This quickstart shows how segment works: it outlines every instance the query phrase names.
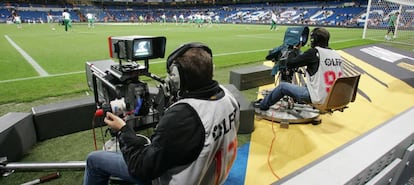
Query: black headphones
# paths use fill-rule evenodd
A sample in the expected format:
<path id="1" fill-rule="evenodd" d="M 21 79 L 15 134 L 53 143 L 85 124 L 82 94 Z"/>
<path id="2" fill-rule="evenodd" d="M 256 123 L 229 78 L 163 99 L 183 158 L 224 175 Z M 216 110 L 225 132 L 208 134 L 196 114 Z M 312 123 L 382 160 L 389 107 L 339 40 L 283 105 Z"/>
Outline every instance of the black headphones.
<path id="1" fill-rule="evenodd" d="M 329 33 L 326 29 L 321 27 L 316 27 L 318 28 L 314 28 L 311 33 L 311 47 L 319 46 L 322 47 L 328 47 L 329 45 L 330 34 Z"/>
<path id="2" fill-rule="evenodd" d="M 314 28 L 311 33 L 310 36 L 311 40 L 310 41 L 311 47 L 314 47 L 317 42 L 318 44 L 318 34 L 315 34 L 315 31 L 319 30 L 321 28 Z"/>
<path id="3" fill-rule="evenodd" d="M 174 62 L 177 58 L 182 56 L 185 52 L 192 48 L 201 48 L 207 52 L 212 58 L 212 52 L 210 48 L 204 44 L 199 42 L 192 42 L 181 45 L 179 48 L 176 49 L 168 56 L 166 64 L 167 72 L 167 80 L 169 84 L 171 92 L 177 92 L 181 89 L 185 88 L 186 82 L 188 81 L 184 74 L 182 70 L 183 70 L 179 62 Z"/>

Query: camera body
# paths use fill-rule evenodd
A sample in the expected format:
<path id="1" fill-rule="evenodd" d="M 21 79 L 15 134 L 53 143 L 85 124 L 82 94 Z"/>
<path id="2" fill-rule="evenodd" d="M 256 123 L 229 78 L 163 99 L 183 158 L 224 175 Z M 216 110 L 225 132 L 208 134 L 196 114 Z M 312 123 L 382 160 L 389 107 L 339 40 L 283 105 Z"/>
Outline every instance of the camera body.
<path id="1" fill-rule="evenodd" d="M 285 32 L 283 44 L 269 51 L 268 55 L 265 58 L 274 62 L 275 64 L 272 71 L 272 76 L 274 76 L 280 71 L 281 76 L 281 80 L 287 82 L 292 82 L 292 76 L 296 69 L 289 69 L 287 66 L 287 58 L 290 56 L 296 56 L 300 54 L 300 50 L 296 47 L 303 46 L 307 43 L 309 35 L 309 28 L 306 26 L 301 26 L 297 27 L 291 27 L 287 28 L 286 32 Z"/>
<path id="2" fill-rule="evenodd" d="M 136 130 L 139 130 L 156 124 L 166 107 L 164 99 L 168 98 L 164 90 L 165 84 L 164 80 L 149 72 L 149 59 L 163 58 L 165 53 L 166 37 L 136 36 L 120 36 L 118 37 L 108 37 L 109 49 L 109 54 L 112 59 L 86 62 L 86 72 L 88 85 L 93 92 L 97 109 L 95 116 L 105 116 L 106 112 L 111 112 L 125 119 L 126 123 Z M 140 80 L 139 76 L 147 76 L 161 83 L 157 88 L 153 87 L 149 87 L 145 81 Z M 115 61 L 118 60 L 118 65 Z"/>

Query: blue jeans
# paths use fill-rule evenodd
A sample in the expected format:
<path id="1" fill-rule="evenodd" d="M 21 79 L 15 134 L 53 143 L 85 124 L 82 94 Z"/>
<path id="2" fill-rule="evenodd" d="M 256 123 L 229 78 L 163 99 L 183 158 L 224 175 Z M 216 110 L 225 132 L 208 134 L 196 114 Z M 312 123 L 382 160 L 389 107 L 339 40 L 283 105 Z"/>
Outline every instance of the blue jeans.
<path id="1" fill-rule="evenodd" d="M 109 183 L 109 178 L 112 176 L 120 178 L 125 181 L 126 181 L 138 184 L 144 184 L 142 181 L 129 175 L 128 168 L 125 162 L 121 153 L 112 152 L 104 151 L 94 151 L 89 154 L 87 158 L 84 176 L 84 180 L 83 185 L 101 185 Z"/>
<path id="2" fill-rule="evenodd" d="M 300 86 L 289 83 L 283 82 L 281 82 L 276 88 L 272 90 L 270 94 L 269 94 L 261 101 L 260 105 L 260 109 L 263 110 L 268 110 L 270 106 L 274 105 L 276 103 L 282 98 L 286 95 L 292 97 L 296 102 L 305 103 L 310 103 L 311 101 L 309 93 L 307 87 L 303 86 Z"/>

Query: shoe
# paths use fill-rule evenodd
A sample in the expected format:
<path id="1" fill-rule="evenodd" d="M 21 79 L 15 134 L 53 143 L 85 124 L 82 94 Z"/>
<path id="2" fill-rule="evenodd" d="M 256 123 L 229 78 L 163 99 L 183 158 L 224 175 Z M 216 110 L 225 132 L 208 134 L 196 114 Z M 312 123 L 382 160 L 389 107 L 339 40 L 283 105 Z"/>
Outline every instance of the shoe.
<path id="1" fill-rule="evenodd" d="M 262 103 L 263 99 L 259 99 L 253 102 L 252 103 L 254 108 L 256 109 L 260 109 L 261 111 L 265 111 L 269 110 L 269 107 L 265 108 L 261 106 L 261 101 Z"/>
<path id="2" fill-rule="evenodd" d="M 263 99 L 259 99 L 257 100 L 252 102 L 253 107 L 256 108 L 260 108 L 260 104 Z"/>

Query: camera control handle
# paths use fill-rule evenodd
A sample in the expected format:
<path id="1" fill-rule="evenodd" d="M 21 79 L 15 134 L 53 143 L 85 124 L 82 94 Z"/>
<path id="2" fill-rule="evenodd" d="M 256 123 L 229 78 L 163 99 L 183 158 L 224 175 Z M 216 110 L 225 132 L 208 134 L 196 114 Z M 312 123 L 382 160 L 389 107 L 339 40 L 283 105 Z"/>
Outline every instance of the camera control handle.
<path id="1" fill-rule="evenodd" d="M 147 76 L 155 80 L 156 80 L 161 83 L 165 83 L 165 80 L 156 75 L 152 73 L 148 72 L 147 74 L 146 72 L 146 76 Z"/>

